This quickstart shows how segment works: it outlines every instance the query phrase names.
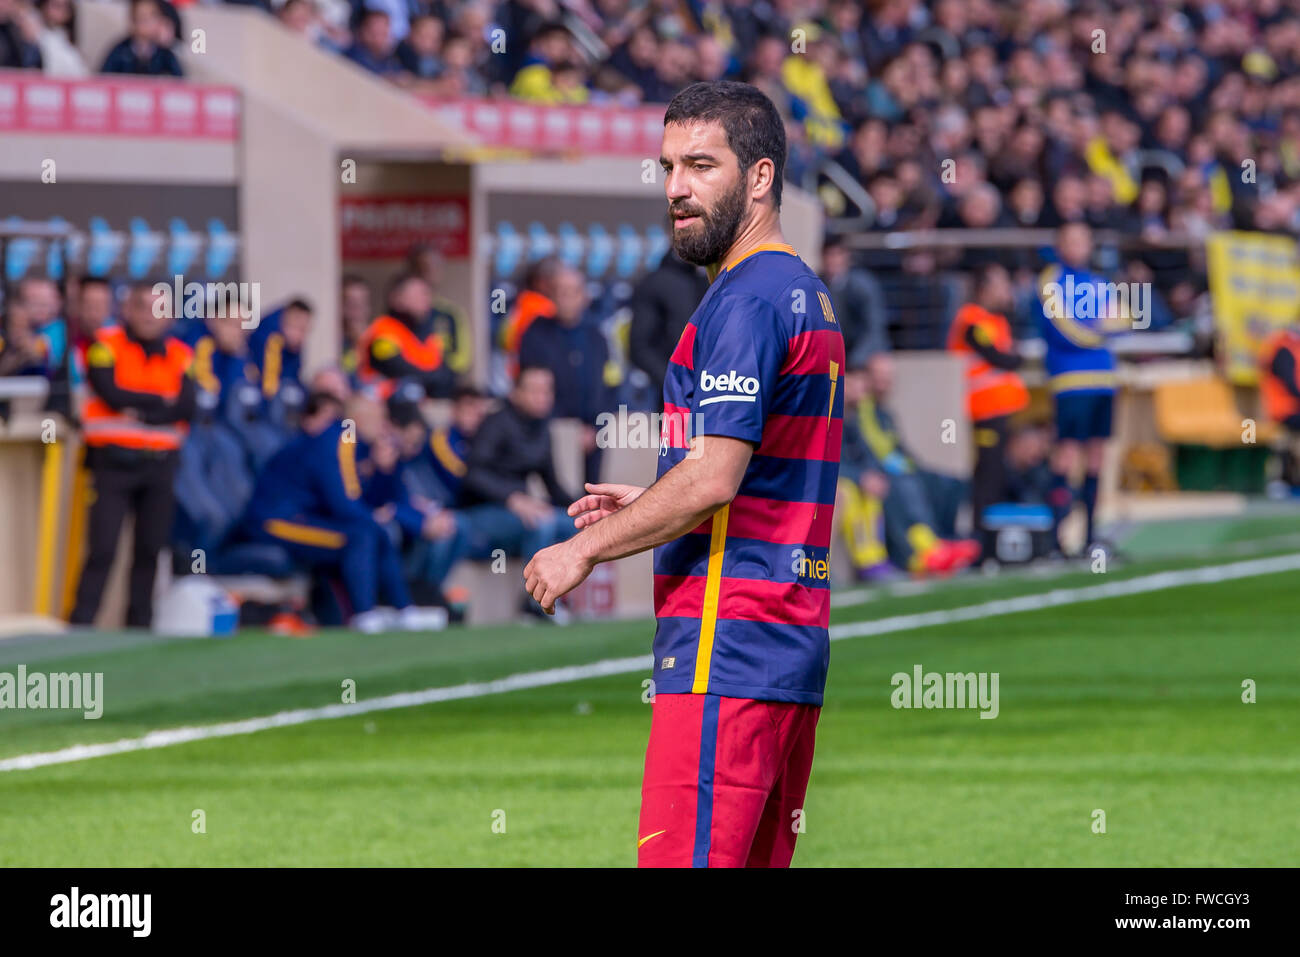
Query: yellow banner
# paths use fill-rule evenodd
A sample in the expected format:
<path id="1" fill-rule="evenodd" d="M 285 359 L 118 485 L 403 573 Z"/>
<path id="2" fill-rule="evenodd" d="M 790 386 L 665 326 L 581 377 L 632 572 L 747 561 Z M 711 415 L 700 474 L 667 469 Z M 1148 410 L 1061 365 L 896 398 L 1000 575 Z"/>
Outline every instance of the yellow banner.
<path id="1" fill-rule="evenodd" d="M 1297 256 L 1297 242 L 1291 237 L 1243 231 L 1213 233 L 1207 240 L 1207 269 L 1215 323 L 1224 357 L 1224 370 L 1230 381 L 1239 385 L 1255 385 L 1258 378 L 1257 355 L 1263 342 L 1274 329 L 1295 322 L 1300 311 L 1300 263 Z"/>

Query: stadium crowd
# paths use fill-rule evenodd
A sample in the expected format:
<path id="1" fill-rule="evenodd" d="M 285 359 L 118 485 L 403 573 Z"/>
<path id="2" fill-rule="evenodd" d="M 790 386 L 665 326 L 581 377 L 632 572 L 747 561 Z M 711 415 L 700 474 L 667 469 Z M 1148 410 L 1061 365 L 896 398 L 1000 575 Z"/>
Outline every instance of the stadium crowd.
<path id="1" fill-rule="evenodd" d="M 817 0 L 651 0 L 465 0 L 261 0 L 253 3 L 291 30 L 422 96 L 511 96 L 538 103 L 659 104 L 696 79 L 740 78 L 762 88 L 786 118 L 790 180 L 817 190 L 830 217 L 865 233 L 926 229 L 1049 228 L 1087 251 L 1078 262 L 1046 242 L 1013 249 L 859 246 L 848 233 L 829 236 L 822 257 L 850 362 L 842 515 L 855 566 L 863 578 L 947 572 L 978 560 L 990 543 L 959 539 L 952 518 L 971 490 L 916 466 L 887 409 L 891 344 L 968 350 L 985 373 L 1015 377 L 1014 335 L 1054 335 L 1039 298 L 1043 266 L 1155 285 L 1154 326 L 1207 314 L 1206 277 L 1198 240 L 1225 227 L 1292 234 L 1300 225 L 1300 4 L 1292 0 L 1158 0 L 1138 6 L 1095 0 Z M 173 330 L 193 350 L 197 385 L 193 428 L 178 452 L 178 518 L 169 539 L 180 556 L 203 548 L 211 571 L 340 566 L 325 525 L 280 536 L 308 494 L 331 506 L 330 521 L 362 523 L 343 537 L 368 542 L 339 599 L 316 595 L 316 618 L 363 616 L 377 605 L 456 608 L 441 586 L 454 562 L 495 552 L 526 554 L 566 531 L 558 506 L 571 496 L 556 480 L 545 420 L 554 416 L 579 420 L 589 482 L 600 476 L 595 418 L 627 398 L 620 365 L 637 368 L 653 388 L 706 280 L 671 254 L 636 287 L 627 356 L 610 347 L 580 272 L 553 259 L 531 264 L 495 346 L 509 371 L 508 394 L 491 397 L 468 386 L 470 324 L 462 309 L 437 296 L 437 255 L 416 248 L 406 269 L 381 292 L 354 276 L 342 283 L 344 363 L 303 381 L 299 353 L 312 308 L 292 301 L 248 332 L 236 319 L 192 321 Z M 8 296 L 0 374 L 41 373 L 93 391 L 95 331 L 146 307 L 136 286 L 115 306 L 107 283 L 91 278 L 66 286 L 28 278 Z M 1047 503 L 1056 521 L 1075 499 L 1094 505 L 1096 444 L 1110 434 L 1097 401 L 1073 410 L 1079 448 L 1060 462 L 1040 430 L 1005 431 L 1015 385 L 1004 377 L 970 407 L 996 441 L 972 494 Z M 83 76 L 71 0 L 0 0 L 0 65 Z M 176 75 L 185 3 L 133 0 L 129 32 L 98 67 L 102 72 Z M 900 295 L 907 285 L 945 290 L 942 325 L 926 339 L 908 333 L 916 318 Z M 1105 374 L 1104 347 L 1065 342 L 1062 375 Z M 417 409 L 429 397 L 450 403 L 449 423 L 431 430 Z M 380 596 L 374 570 L 399 565 L 407 592 Z M 302 462 L 325 464 L 338 486 L 303 489 Z M 352 463 L 337 455 L 346 421 L 363 425 Z M 1083 457 L 1090 461 L 1082 487 L 1068 485 Z"/>

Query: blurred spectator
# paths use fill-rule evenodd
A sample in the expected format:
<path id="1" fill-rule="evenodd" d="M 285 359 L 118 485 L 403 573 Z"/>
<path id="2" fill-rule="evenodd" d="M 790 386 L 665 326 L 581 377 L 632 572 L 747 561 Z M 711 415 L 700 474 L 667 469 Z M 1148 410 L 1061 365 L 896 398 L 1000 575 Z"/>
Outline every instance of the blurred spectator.
<path id="1" fill-rule="evenodd" d="M 949 331 L 948 350 L 964 358 L 967 414 L 972 425 L 976 456 L 971 483 L 972 519 L 986 558 L 994 554 L 995 533 L 984 525 L 984 509 L 1005 499 L 1006 486 L 1005 451 L 1011 416 L 1027 407 L 1030 394 L 1017 372 L 1022 363 L 1006 315 L 1014 306 L 1014 294 L 1010 276 L 1002 264 L 992 263 L 981 268 L 974 279 L 973 300 L 959 308 Z"/>
<path id="2" fill-rule="evenodd" d="M 407 460 L 424 447 L 428 431 L 420 414 L 420 403 L 425 391 L 413 383 L 411 389 L 395 391 L 387 403 L 389 418 L 386 429 L 369 444 L 361 485 L 364 499 L 402 552 L 403 566 L 413 601 L 423 606 L 451 607 L 441 589 L 448 572 L 467 553 L 469 545 L 469 522 L 451 510 L 446 501 L 412 493 L 407 475 Z"/>
<path id="3" fill-rule="evenodd" d="M 851 252 L 842 237 L 835 236 L 827 239 L 823 245 L 821 275 L 830 292 L 834 311 L 845 343 L 846 361 L 851 368 L 862 365 L 871 354 L 889 349 L 885 295 L 880 283 L 869 271 L 852 267 Z"/>
<path id="4" fill-rule="evenodd" d="M 49 367 L 47 359 L 49 347 L 34 326 L 29 308 L 17 297 L 11 297 L 7 304 L 3 334 L 0 338 L 0 376 L 34 375 L 41 376 L 48 375 Z"/>
<path id="5" fill-rule="evenodd" d="M 406 474 L 412 494 L 438 501 L 450 508 L 460 507 L 464 498 L 462 492 L 470 446 L 491 406 L 491 400 L 478 390 L 469 386 L 460 386 L 455 394 L 449 423 L 431 430 L 422 426 L 419 437 L 410 427 L 403 427 L 403 458 L 407 465 Z"/>
<path id="6" fill-rule="evenodd" d="M 555 398 L 551 415 L 557 418 L 574 419 L 582 423 L 582 447 L 585 457 L 585 481 L 595 483 L 600 481 L 601 450 L 596 443 L 596 420 L 601 413 L 614 410 L 616 404 L 612 379 L 616 378 L 617 370 L 612 370 L 609 349 L 604 334 L 594 322 L 584 321 L 589 303 L 584 275 L 574 267 L 561 266 L 555 278 L 555 314 L 532 323 L 521 340 L 519 359 L 521 367 L 539 367 L 549 369 L 553 377 Z"/>
<path id="7" fill-rule="evenodd" d="M 346 53 L 347 57 L 365 69 L 380 76 L 393 77 L 403 72 L 402 64 L 394 54 L 394 39 L 389 15 L 382 10 L 368 9 L 363 13 L 355 34 L 355 41 Z"/>
<path id="8" fill-rule="evenodd" d="M 412 247 L 408 256 L 407 267 L 422 276 L 429 287 L 432 297 L 430 316 L 434 330 L 442 345 L 445 363 L 456 376 L 464 376 L 470 372 L 473 359 L 473 330 L 467 313 L 455 302 L 441 294 L 444 275 L 444 260 L 437 248 L 429 244 L 420 243 Z"/>
<path id="9" fill-rule="evenodd" d="M 817 147 L 833 152 L 842 148 L 846 139 L 846 127 L 830 83 L 838 74 L 839 54 L 836 42 L 815 23 L 805 22 L 795 27 L 795 36 L 804 39 L 807 51 L 786 56 L 782 64 L 781 73 L 793 118 L 802 124 L 808 141 Z"/>
<path id="10" fill-rule="evenodd" d="M 302 36 L 312 43 L 324 46 L 336 52 L 346 49 L 351 41 L 350 33 L 346 28 L 346 21 L 350 8 L 344 0 L 339 0 L 337 16 L 334 20 L 324 14 L 316 0 L 286 0 L 276 11 L 277 19 L 288 29 Z"/>
<path id="11" fill-rule="evenodd" d="M 301 431 L 270 461 L 259 476 L 242 524 L 251 541 L 278 544 L 307 568 L 340 575 L 348 599 L 348 626 L 369 634 L 395 627 L 413 630 L 429 627 L 411 601 L 397 550 L 363 498 L 357 459 L 358 437 L 341 420 L 343 405 L 331 394 L 313 392 L 305 406 Z M 396 619 L 377 607 L 380 601 L 397 610 Z"/>
<path id="12" fill-rule="evenodd" d="M 36 17 L 31 9 L 20 4 L 19 0 L 0 0 L 0 68 L 28 68 L 39 69 L 43 67 L 40 41 L 42 32 L 40 19 Z"/>
<path id="13" fill-rule="evenodd" d="M 88 346 L 100 329 L 112 324 L 113 320 L 114 297 L 111 285 L 108 280 L 101 277 L 86 276 L 81 278 L 78 287 L 78 307 L 73 342 L 83 355 Z"/>
<path id="14" fill-rule="evenodd" d="M 78 386 L 85 381 L 87 352 L 99 331 L 113 323 L 113 310 L 114 304 L 112 288 L 109 282 L 103 278 L 86 276 L 77 283 L 75 320 L 69 317 L 69 369 L 70 381 L 73 386 Z"/>
<path id="15" fill-rule="evenodd" d="M 956 511 L 965 497 L 966 482 L 921 468 L 904 443 L 886 403 L 893 388 L 893 361 L 888 353 L 877 353 L 868 360 L 862 394 L 854 412 L 852 428 L 846 423 L 842 460 L 848 462 L 849 475 L 858 474 L 862 491 L 881 502 L 884 522 L 884 541 L 891 563 L 916 575 L 943 574 L 969 566 L 979 555 L 978 542 L 954 540 Z"/>
<path id="16" fill-rule="evenodd" d="M 1108 342 L 1109 336 L 1132 327 L 1132 316 L 1089 305 L 1104 301 L 1099 289 L 1107 280 L 1091 269 L 1094 249 L 1092 231 L 1085 221 L 1066 224 L 1058 230 L 1056 248 L 1058 262 L 1043 273 L 1040 283 L 1039 331 L 1047 347 L 1044 362 L 1054 406 L 1057 440 L 1053 458 L 1054 488 L 1051 500 L 1057 532 L 1076 501 L 1083 502 L 1087 516 L 1085 547 L 1094 542 L 1096 501 L 1105 448 L 1112 434 L 1114 397 L 1116 389 L 1115 359 Z M 1074 486 L 1075 474 L 1081 465 L 1084 475 L 1081 486 Z"/>
<path id="17" fill-rule="evenodd" d="M 441 585 L 456 563 L 468 553 L 470 542 L 470 524 L 463 514 L 455 512 L 452 492 L 439 483 L 430 485 L 428 472 L 421 469 L 422 460 L 430 446 L 429 431 L 420 410 L 423 390 L 413 383 L 396 391 L 386 404 L 392 433 L 371 444 L 368 458 L 374 469 L 363 479 L 365 497 L 371 506 L 388 511 L 386 524 L 402 546 L 404 567 L 414 600 L 418 605 L 450 608 L 451 604 Z"/>
<path id="18" fill-rule="evenodd" d="M 41 24 L 39 43 L 44 72 L 49 75 L 67 77 L 83 77 L 89 74 L 88 67 L 77 48 L 76 11 L 73 0 L 39 0 L 37 6 Z"/>
<path id="19" fill-rule="evenodd" d="M 221 421 L 229 428 L 238 441 L 253 471 L 259 470 L 287 440 L 291 423 L 276 424 L 270 415 L 268 398 L 263 395 L 261 372 L 249 344 L 249 330 L 244 327 L 251 319 L 236 309 L 218 309 L 211 301 L 206 310 L 209 318 L 188 320 L 178 325 L 177 336 L 194 350 L 192 375 L 199 386 L 198 401 L 201 421 Z"/>
<path id="20" fill-rule="evenodd" d="M 607 62 L 610 69 L 637 89 L 642 100 L 650 103 L 667 102 L 675 92 L 662 81 L 658 73 L 659 42 L 653 27 L 647 23 L 633 30 L 628 40 L 611 54 Z"/>
<path id="21" fill-rule="evenodd" d="M 837 487 L 835 513 L 856 579 L 860 581 L 884 582 L 901 576 L 898 570 L 891 564 L 885 544 L 885 528 L 882 504 L 889 490 L 888 481 L 880 471 L 870 467 L 872 460 L 860 424 L 861 406 L 868 393 L 868 377 L 863 367 L 849 366 L 844 375 L 844 418 L 841 459 Z"/>
<path id="22" fill-rule="evenodd" d="M 1300 433 L 1300 327 L 1288 326 L 1277 331 L 1266 339 L 1260 352 L 1260 371 L 1261 395 L 1265 413 L 1271 420 L 1280 424 L 1294 435 Z"/>
<path id="23" fill-rule="evenodd" d="M 1043 505 L 1047 504 L 1051 493 L 1052 477 L 1049 461 L 1051 446 L 1050 430 L 1041 426 L 1029 426 L 1017 430 L 1008 439 L 1006 461 L 1006 500 L 1013 503 Z"/>
<path id="24" fill-rule="evenodd" d="M 134 514 L 133 549 L 126 626 L 146 629 L 151 625 L 153 594 L 159 553 L 169 540 L 175 503 L 173 488 L 178 452 L 195 409 L 195 383 L 189 372 L 192 350 L 166 332 L 172 318 L 156 304 L 158 297 L 149 283 L 138 283 L 129 290 L 123 310 L 123 326 L 101 329 L 87 355 L 90 398 L 82 413 L 87 468 L 91 470 L 94 494 L 87 525 L 87 551 L 70 620 L 73 625 L 93 626 L 114 558 L 124 516 Z"/>
<path id="25" fill-rule="evenodd" d="M 656 409 L 661 400 L 668 363 L 687 323 L 707 291 L 709 283 L 704 269 L 685 262 L 674 251 L 668 250 L 654 270 L 641 279 L 633 291 L 630 302 L 632 314 L 629 336 L 629 360 L 649 377 Z"/>
<path id="26" fill-rule="evenodd" d="M 474 58 L 474 44 L 469 38 L 459 33 L 448 33 L 442 45 L 441 54 L 442 70 L 436 81 L 436 91 L 438 95 L 452 98 L 470 96 L 485 96 L 488 91 L 487 81 L 480 70 L 476 69 Z"/>
<path id="27" fill-rule="evenodd" d="M 62 298 L 57 282 L 43 277 L 27 277 L 18 283 L 15 297 L 14 330 L 11 334 L 20 350 L 30 359 L 25 374 L 52 375 L 64 362 L 68 340 L 67 322 L 62 315 Z"/>
<path id="28" fill-rule="evenodd" d="M 523 276 L 523 287 L 500 330 L 500 344 L 506 358 L 509 378 L 513 381 L 517 375 L 520 342 L 532 323 L 543 317 L 553 317 L 556 309 L 554 299 L 556 278 L 561 267 L 560 261 L 552 256 L 546 256 L 531 264 Z"/>
<path id="29" fill-rule="evenodd" d="M 342 366 L 347 375 L 354 376 L 359 373 L 359 359 L 357 347 L 374 317 L 371 289 L 366 280 L 356 275 L 345 275 L 341 281 L 340 307 L 343 341 Z"/>
<path id="30" fill-rule="evenodd" d="M 381 12 L 387 15 L 390 26 L 390 38 L 392 43 L 396 44 L 406 39 L 411 29 L 412 15 L 417 6 L 413 0 L 360 0 L 360 6 L 367 12 L 372 11 Z M 366 15 L 364 11 L 361 16 L 363 22 Z"/>
<path id="31" fill-rule="evenodd" d="M 173 32 L 158 0 L 132 0 L 130 14 L 130 34 L 111 49 L 101 68 L 102 73 L 182 76 L 183 72 L 179 61 L 169 48 L 159 42 L 162 37 Z"/>
<path id="32" fill-rule="evenodd" d="M 430 14 L 422 14 L 412 21 L 409 34 L 398 43 L 395 54 L 404 70 L 417 79 L 434 79 L 442 72 L 443 66 L 440 56 L 443 39 L 443 22 Z"/>
<path id="33" fill-rule="evenodd" d="M 306 387 L 302 382 L 302 353 L 311 327 L 313 310 L 305 299 L 294 298 L 281 308 L 262 318 L 249 337 L 250 357 L 258 373 L 263 401 L 270 423 L 284 433 L 294 429 L 307 397 Z"/>
<path id="34" fill-rule="evenodd" d="M 463 488 L 464 502 L 471 507 L 469 518 L 476 535 L 500 543 L 507 553 L 528 559 L 540 549 L 565 539 L 574 529 L 564 510 L 576 498 L 558 483 L 553 459 L 549 422 L 555 399 L 553 374 L 546 368 L 524 367 L 503 407 L 486 418 L 471 442 Z M 522 608 L 539 617 L 545 614 L 532 598 L 526 597 Z M 540 495 L 530 491 L 530 481 L 538 481 L 544 490 Z"/>
<path id="35" fill-rule="evenodd" d="M 375 388 L 380 399 L 391 395 L 398 380 L 410 379 L 420 383 L 430 397 L 449 397 L 455 385 L 455 375 L 445 362 L 442 343 L 435 329 L 430 285 L 419 273 L 407 271 L 398 275 L 391 283 L 388 296 L 388 313 L 374 320 L 367 329 L 358 345 L 359 375 L 362 383 Z"/>
<path id="36" fill-rule="evenodd" d="M 579 83 L 576 87 L 571 72 L 574 68 L 571 35 L 562 23 L 556 22 L 545 25 L 533 35 L 528 46 L 528 55 L 511 83 L 510 92 L 514 97 L 531 102 L 551 104 L 583 102 L 586 98 L 586 91 Z M 561 73 L 569 73 L 568 77 L 561 77 Z"/>

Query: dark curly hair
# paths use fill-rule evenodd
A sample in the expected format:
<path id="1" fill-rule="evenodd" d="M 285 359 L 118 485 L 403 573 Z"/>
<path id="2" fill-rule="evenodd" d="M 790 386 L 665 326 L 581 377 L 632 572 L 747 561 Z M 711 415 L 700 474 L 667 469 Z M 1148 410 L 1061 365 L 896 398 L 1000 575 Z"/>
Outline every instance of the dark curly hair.
<path id="1" fill-rule="evenodd" d="M 780 209 L 787 148 L 784 124 L 773 102 L 762 92 L 750 84 L 732 81 L 697 82 L 679 92 L 669 104 L 664 120 L 665 126 L 674 123 L 719 122 L 725 130 L 729 148 L 736 154 L 742 175 L 759 159 L 768 158 L 774 163 L 775 171 L 772 193 L 776 208 Z"/>

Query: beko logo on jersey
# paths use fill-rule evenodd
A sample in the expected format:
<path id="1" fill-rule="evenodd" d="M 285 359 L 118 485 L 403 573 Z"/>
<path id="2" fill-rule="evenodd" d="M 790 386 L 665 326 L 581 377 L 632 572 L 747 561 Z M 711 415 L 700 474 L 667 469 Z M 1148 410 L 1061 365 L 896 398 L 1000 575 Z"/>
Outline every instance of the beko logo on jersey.
<path id="1" fill-rule="evenodd" d="M 715 375 L 703 369 L 700 376 L 700 389 L 704 392 L 722 392 L 727 394 L 714 396 L 701 400 L 699 406 L 716 402 L 729 401 L 754 402 L 760 386 L 757 378 L 750 376 L 742 376 L 734 369 L 724 374 Z"/>

